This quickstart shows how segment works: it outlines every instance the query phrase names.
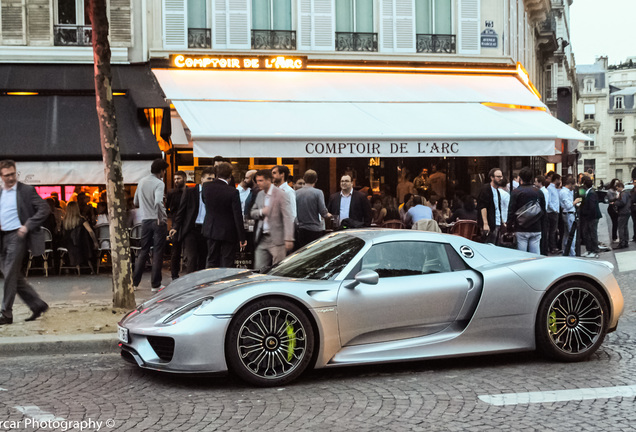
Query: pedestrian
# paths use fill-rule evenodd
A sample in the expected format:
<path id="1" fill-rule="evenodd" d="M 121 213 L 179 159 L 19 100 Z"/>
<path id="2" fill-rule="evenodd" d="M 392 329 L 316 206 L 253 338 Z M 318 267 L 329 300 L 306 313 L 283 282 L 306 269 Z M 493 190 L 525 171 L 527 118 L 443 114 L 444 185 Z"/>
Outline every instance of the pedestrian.
<path id="1" fill-rule="evenodd" d="M 548 209 L 547 206 L 550 199 L 549 192 L 547 188 L 550 182 L 545 176 L 540 175 L 535 178 L 535 187 L 543 193 L 545 202 L 545 206 L 544 210 L 547 214 Z M 547 217 L 542 218 L 541 240 L 540 247 L 541 254 L 547 256 L 549 251 L 548 228 L 549 226 Z"/>
<path id="2" fill-rule="evenodd" d="M 187 174 L 183 171 L 177 171 L 174 175 L 173 180 L 174 188 L 168 192 L 166 201 L 167 209 L 167 216 L 171 223 L 171 226 L 174 226 L 176 215 L 186 186 Z M 171 263 L 170 267 L 172 281 L 178 278 L 181 265 L 182 243 L 171 235 Z"/>
<path id="3" fill-rule="evenodd" d="M 67 211 L 62 224 L 62 236 L 61 244 L 68 252 L 68 261 L 70 266 L 77 267 L 87 265 L 93 270 L 91 262 L 95 255 L 95 251 L 99 246 L 96 236 L 89 223 L 80 213 L 77 202 L 70 202 L 67 206 Z"/>
<path id="4" fill-rule="evenodd" d="M 560 254 L 561 252 L 557 245 L 557 238 L 558 220 L 560 211 L 559 196 L 559 188 L 561 180 L 561 176 L 556 173 L 551 173 L 551 180 L 547 188 L 548 193 L 547 212 L 548 228 L 547 226 L 548 242 L 548 251 L 552 254 Z"/>
<path id="5" fill-rule="evenodd" d="M 610 181 L 607 191 L 606 195 L 608 203 L 608 207 L 607 211 L 611 221 L 611 234 L 612 242 L 618 242 L 618 212 L 615 203 L 619 199 L 619 195 L 616 189 L 616 183 L 620 181 L 618 178 L 615 178 Z"/>
<path id="6" fill-rule="evenodd" d="M 327 208 L 330 214 L 339 216 L 339 221 L 341 225 L 347 219 L 353 221 L 353 225 L 350 223 L 349 227 L 359 226 L 371 226 L 371 206 L 369 201 L 363 193 L 353 190 L 353 184 L 351 175 L 346 174 L 341 177 L 340 183 L 341 187 L 341 191 L 331 195 Z"/>
<path id="7" fill-rule="evenodd" d="M 296 195 L 295 190 L 288 185 L 287 180 L 290 174 L 290 171 L 288 167 L 283 165 L 276 165 L 272 170 L 272 181 L 275 186 L 287 193 L 293 218 L 295 220 L 297 216 Z"/>
<path id="8" fill-rule="evenodd" d="M 245 205 L 247 200 L 254 185 L 253 180 L 254 175 L 256 172 L 256 170 L 248 170 L 245 174 L 243 179 L 236 188 L 239 192 L 239 194 L 241 205 L 241 210 L 242 214 L 245 214 Z"/>
<path id="9" fill-rule="evenodd" d="M 174 222 L 170 231 L 170 237 L 180 244 L 184 244 L 184 255 L 186 259 L 186 273 L 191 273 L 205 268 L 207 263 L 208 251 L 208 244 L 206 239 L 203 235 L 203 225 L 206 213 L 206 208 L 203 202 L 203 185 L 208 182 L 213 181 L 215 176 L 215 167 L 205 167 L 201 173 L 200 180 L 200 184 L 191 188 L 186 188 L 175 216 Z"/>
<path id="10" fill-rule="evenodd" d="M 535 188 L 533 184 L 533 173 L 531 167 L 523 167 L 519 173 L 520 183 L 519 187 L 513 190 L 510 197 L 510 201 L 507 218 L 508 222 L 508 229 L 515 232 L 517 243 L 517 249 L 531 253 L 540 254 L 541 229 L 542 225 L 541 219 L 545 218 L 545 197 L 543 193 Z M 517 214 L 518 210 L 527 205 L 534 202 L 538 203 L 540 207 L 540 214 L 524 223 L 520 219 Z"/>
<path id="11" fill-rule="evenodd" d="M 507 224 L 508 213 L 510 202 L 510 193 L 508 189 L 507 191 L 508 182 L 506 177 L 502 177 L 498 190 L 501 200 L 501 208 L 502 224 Z"/>
<path id="12" fill-rule="evenodd" d="M 251 211 L 252 218 L 258 222 L 255 239 L 256 247 L 254 261 L 255 269 L 260 270 L 276 264 L 284 259 L 286 255 L 294 246 L 294 224 L 288 195 L 283 191 L 272 185 L 272 173 L 268 170 L 259 170 L 254 177 L 261 190 L 258 195 Z"/>
<path id="13" fill-rule="evenodd" d="M 316 171 L 310 169 L 305 172 L 303 178 L 305 182 L 305 186 L 296 191 L 297 216 L 298 226 L 297 246 L 300 248 L 324 235 L 324 229 L 319 219 L 320 215 L 325 219 L 332 217 L 325 205 L 324 196 L 323 191 L 314 187 L 317 181 L 317 175 Z"/>
<path id="14" fill-rule="evenodd" d="M 295 182 L 294 187 L 294 189 L 297 191 L 305 186 L 306 183 L 305 182 L 304 178 L 300 178 Z"/>
<path id="15" fill-rule="evenodd" d="M 586 253 L 581 255 L 582 257 L 593 258 L 598 258 L 599 249 L 597 232 L 598 226 L 598 222 L 600 218 L 600 211 L 598 207 L 598 197 L 593 187 L 593 180 L 588 176 L 583 176 L 583 187 L 585 191 L 580 209 L 581 239 L 586 248 Z"/>
<path id="16" fill-rule="evenodd" d="M 617 200 L 615 202 L 618 214 L 618 226 L 619 244 L 613 249 L 621 249 L 628 248 L 629 236 L 628 223 L 630 215 L 631 201 L 631 197 L 629 191 L 624 190 L 624 184 L 620 181 L 618 181 L 615 186 L 619 195 Z"/>
<path id="17" fill-rule="evenodd" d="M 500 168 L 494 168 L 489 171 L 488 176 L 490 180 L 487 184 L 483 185 L 477 198 L 478 224 L 482 231 L 482 240 L 486 243 L 498 244 L 499 239 L 499 232 L 502 226 L 503 217 L 502 216 L 502 209 L 501 196 L 499 189 L 503 179 L 503 175 Z"/>
<path id="18" fill-rule="evenodd" d="M 409 208 L 405 215 L 404 221 L 406 226 L 410 226 L 417 223 L 419 221 L 425 219 L 433 219 L 433 212 L 431 207 L 425 197 L 418 195 L 412 196 L 412 201 L 413 205 Z"/>
<path id="19" fill-rule="evenodd" d="M 37 193 L 33 186 L 18 182 L 16 165 L 13 160 L 1 160 L 0 165 L 0 175 L 4 185 L 0 191 L 0 268 L 4 276 L 3 296 L 0 320 L 0 325 L 13 324 L 13 306 L 16 294 L 25 302 L 32 312 L 30 317 L 25 321 L 33 321 L 47 311 L 48 306 L 26 280 L 22 272 L 22 265 L 28 249 L 35 256 L 43 255 L 45 248 L 44 232 L 40 228 L 48 216 L 50 211 L 48 205 Z"/>
<path id="20" fill-rule="evenodd" d="M 163 180 L 169 166 L 167 162 L 160 158 L 153 161 L 151 165 L 151 173 L 140 180 L 134 196 L 134 203 L 139 209 L 142 221 L 141 232 L 141 247 L 133 274 L 133 285 L 136 290 L 139 284 L 152 247 L 151 291 L 156 292 L 163 288 L 161 270 L 163 259 L 163 255 L 167 234 L 167 215 L 163 200 L 165 185 Z"/>
<path id="21" fill-rule="evenodd" d="M 575 250 L 576 248 L 576 232 L 574 234 L 569 251 L 566 250 L 570 232 L 574 223 L 576 216 L 576 207 L 581 201 L 581 197 L 574 198 L 575 180 L 573 176 L 568 176 L 559 192 L 560 202 L 560 206 L 562 210 L 562 215 L 564 231 L 562 237 L 562 245 L 563 255 L 568 256 L 576 256 Z"/>
<path id="22" fill-rule="evenodd" d="M 244 248 L 247 243 L 245 237 L 243 218 L 241 211 L 239 192 L 230 181 L 232 177 L 232 165 L 226 161 L 216 165 L 216 179 L 203 184 L 202 188 L 203 198 L 206 212 L 203 225 L 203 234 L 208 242 L 207 267 L 234 267 L 235 257 L 239 247 Z"/>
<path id="23" fill-rule="evenodd" d="M 633 186 L 630 192 L 631 204 L 631 215 L 633 227 L 633 236 L 632 241 L 636 242 L 636 187 L 634 187 Z M 634 182 L 633 180 L 632 185 L 634 186 Z"/>

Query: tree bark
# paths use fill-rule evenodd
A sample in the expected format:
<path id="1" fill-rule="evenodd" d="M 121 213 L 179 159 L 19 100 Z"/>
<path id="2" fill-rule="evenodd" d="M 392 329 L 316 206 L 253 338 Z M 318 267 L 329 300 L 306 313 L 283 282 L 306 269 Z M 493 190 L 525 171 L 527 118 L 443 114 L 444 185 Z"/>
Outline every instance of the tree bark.
<path id="1" fill-rule="evenodd" d="M 106 10 L 106 0 L 90 0 L 90 14 L 92 25 L 92 38 L 94 57 L 96 104 L 100 130 L 100 136 L 108 203 L 108 211 L 110 222 L 110 230 L 113 284 L 113 307 L 130 309 L 136 306 L 133 287 L 130 257 L 129 238 L 125 223 L 126 201 L 121 158 L 117 136 L 117 127 L 114 102 L 112 92 L 112 75 L 110 62 L 111 52 L 108 37 L 109 26 Z"/>

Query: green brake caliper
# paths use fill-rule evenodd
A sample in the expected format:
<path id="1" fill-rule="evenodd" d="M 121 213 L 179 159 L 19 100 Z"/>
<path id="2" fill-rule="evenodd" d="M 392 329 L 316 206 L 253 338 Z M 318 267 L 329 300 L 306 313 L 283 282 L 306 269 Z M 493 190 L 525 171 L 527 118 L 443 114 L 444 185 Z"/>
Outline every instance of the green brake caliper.
<path id="1" fill-rule="evenodd" d="M 294 352 L 296 345 L 296 338 L 293 326 L 288 321 L 287 324 L 287 330 L 286 328 L 288 338 L 287 359 L 289 361 L 291 361 L 293 357 Z"/>
<path id="2" fill-rule="evenodd" d="M 556 316 L 556 312 L 554 311 L 552 311 L 549 316 L 549 322 L 548 320 L 549 326 L 549 330 L 550 328 L 551 333 L 555 334 L 557 333 Z"/>

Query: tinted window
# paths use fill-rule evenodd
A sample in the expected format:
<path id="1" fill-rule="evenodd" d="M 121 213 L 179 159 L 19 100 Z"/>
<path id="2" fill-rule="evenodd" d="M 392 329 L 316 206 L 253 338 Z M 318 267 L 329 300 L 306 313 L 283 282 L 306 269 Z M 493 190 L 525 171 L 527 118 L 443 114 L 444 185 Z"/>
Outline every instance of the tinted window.
<path id="1" fill-rule="evenodd" d="M 315 242 L 292 255 L 268 272 L 270 275 L 295 278 L 310 279 L 328 280 L 340 273 L 344 268 L 363 247 L 366 243 L 359 238 L 346 235 L 337 235 L 332 237 L 328 237 Z"/>
<path id="2" fill-rule="evenodd" d="M 376 271 L 380 277 L 394 277 L 448 272 L 452 271 L 445 249 L 444 244 L 423 242 L 402 241 L 378 244 L 373 246 L 362 259 L 362 270 L 367 269 Z"/>

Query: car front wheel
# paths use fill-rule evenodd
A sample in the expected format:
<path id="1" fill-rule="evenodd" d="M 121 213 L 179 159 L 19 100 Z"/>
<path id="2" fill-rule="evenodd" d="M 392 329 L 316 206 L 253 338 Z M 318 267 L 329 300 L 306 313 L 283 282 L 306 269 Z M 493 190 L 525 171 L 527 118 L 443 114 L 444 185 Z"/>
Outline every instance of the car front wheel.
<path id="1" fill-rule="evenodd" d="M 603 341 L 607 330 L 607 324 L 609 311 L 605 300 L 597 288 L 585 281 L 573 280 L 558 285 L 545 296 L 540 305 L 537 319 L 536 330 L 537 347 L 544 353 L 550 357 L 563 361 L 579 361 L 588 357 L 597 350 Z"/>
<path id="2" fill-rule="evenodd" d="M 226 339 L 226 356 L 230 370 L 246 382 L 260 386 L 277 386 L 285 384 L 295 379 L 307 368 L 313 355 L 314 335 L 311 323 L 304 312 L 296 305 L 284 299 L 265 299 L 247 306 L 232 319 Z"/>

